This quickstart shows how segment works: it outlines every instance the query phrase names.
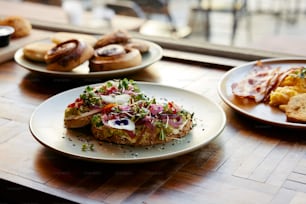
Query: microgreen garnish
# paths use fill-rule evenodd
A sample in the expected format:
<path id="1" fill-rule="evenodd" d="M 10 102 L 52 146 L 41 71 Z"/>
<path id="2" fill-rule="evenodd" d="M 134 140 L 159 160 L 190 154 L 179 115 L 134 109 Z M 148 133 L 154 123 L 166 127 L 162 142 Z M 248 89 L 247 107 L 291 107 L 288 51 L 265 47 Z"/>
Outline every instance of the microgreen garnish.
<path id="1" fill-rule="evenodd" d="M 165 136 L 164 130 L 165 129 L 161 128 L 160 133 L 160 140 L 165 140 L 166 139 Z"/>
<path id="2" fill-rule="evenodd" d="M 121 80 L 119 80 L 119 84 L 118 88 L 121 89 L 128 89 L 128 87 L 129 83 L 133 84 L 133 81 L 131 80 L 127 80 L 129 79 L 125 78 Z"/>
<path id="3" fill-rule="evenodd" d="M 96 124 L 97 127 L 99 127 L 103 126 L 103 123 L 101 119 L 100 115 L 93 115 L 92 120 L 91 118 L 92 122 L 92 123 Z"/>

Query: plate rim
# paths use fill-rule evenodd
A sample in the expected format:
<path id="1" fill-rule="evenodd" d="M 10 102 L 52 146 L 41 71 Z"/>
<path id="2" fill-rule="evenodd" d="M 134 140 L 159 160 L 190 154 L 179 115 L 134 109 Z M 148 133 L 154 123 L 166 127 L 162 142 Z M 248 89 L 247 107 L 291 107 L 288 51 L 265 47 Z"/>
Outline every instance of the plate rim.
<path id="1" fill-rule="evenodd" d="M 280 63 L 285 61 L 289 62 L 300 61 L 305 63 L 306 65 L 306 57 L 282 57 L 278 58 L 272 58 L 256 60 L 242 64 L 233 68 L 225 73 L 220 79 L 218 83 L 218 87 L 217 90 L 218 94 L 225 104 L 226 104 L 231 108 L 241 114 L 255 120 L 260 122 L 278 127 L 292 128 L 295 129 L 306 129 L 306 124 L 299 123 L 295 123 L 284 121 L 283 122 L 279 121 L 274 121 L 267 119 L 257 117 L 238 106 L 232 103 L 232 102 L 227 96 L 224 91 L 222 87 L 227 86 L 226 81 L 229 77 L 231 75 L 241 69 L 254 65 L 259 61 L 263 62 L 264 63 Z"/>
<path id="2" fill-rule="evenodd" d="M 150 49 L 154 50 L 157 54 L 151 57 L 153 59 L 149 59 L 148 62 L 132 67 L 122 69 L 106 71 L 95 72 L 83 73 L 63 72 L 57 71 L 43 70 L 45 69 L 40 70 L 31 68 L 31 66 L 27 66 L 22 63 L 22 60 L 26 60 L 31 64 L 38 64 L 36 65 L 43 64 L 38 62 L 33 62 L 26 59 L 20 59 L 23 58 L 23 47 L 20 48 L 15 51 L 14 55 L 14 59 L 16 63 L 28 71 L 36 73 L 47 76 L 67 77 L 80 78 L 86 78 L 109 77 L 116 76 L 133 73 L 142 69 L 144 69 L 156 62 L 160 60 L 163 56 L 163 50 L 161 46 L 151 41 L 150 41 L 134 38 L 131 40 L 138 41 L 147 43 L 150 45 Z M 41 39 L 43 40 L 33 41 L 36 42 L 43 42 L 49 39 Z M 149 53 L 145 53 L 142 55 L 151 54 Z"/>
<path id="3" fill-rule="evenodd" d="M 54 100 L 55 97 L 60 97 L 66 94 L 71 91 L 72 92 L 76 90 L 81 89 L 89 85 L 97 85 L 102 83 L 90 84 L 70 89 L 57 94 L 47 99 L 37 106 L 33 112 L 30 118 L 28 127 L 33 137 L 41 144 L 51 150 L 69 157 L 84 160 L 102 163 L 115 163 L 122 164 L 141 163 L 157 161 L 168 159 L 180 156 L 194 151 L 206 145 L 222 133 L 226 125 L 227 120 L 226 115 L 222 107 L 217 103 L 213 101 L 209 98 L 205 96 L 189 90 L 168 85 L 165 85 L 152 82 L 144 82 L 136 81 L 137 85 L 138 84 L 149 86 L 154 86 L 166 88 L 175 89 L 179 91 L 188 92 L 198 97 L 201 97 L 215 107 L 220 112 L 218 112 L 220 119 L 220 125 L 214 134 L 209 135 L 209 137 L 203 143 L 189 147 L 185 149 L 180 149 L 179 151 L 163 154 L 165 155 L 147 157 L 149 156 L 138 158 L 119 158 L 115 159 L 90 157 L 76 155 L 70 152 L 64 151 L 58 148 L 55 148 L 47 144 L 39 138 L 39 136 L 34 134 L 33 127 L 33 119 L 42 106 L 43 106 L 51 100 Z"/>

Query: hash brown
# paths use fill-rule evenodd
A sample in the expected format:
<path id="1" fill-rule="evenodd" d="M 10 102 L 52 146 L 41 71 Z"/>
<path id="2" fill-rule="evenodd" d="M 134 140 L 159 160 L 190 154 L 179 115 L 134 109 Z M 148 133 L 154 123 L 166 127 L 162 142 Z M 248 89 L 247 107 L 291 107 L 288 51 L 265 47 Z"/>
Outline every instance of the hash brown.
<path id="1" fill-rule="evenodd" d="M 290 98 L 290 99 L 287 106 L 286 107 L 286 113 L 287 121 L 292 122 L 306 123 L 306 93 L 302 93 L 304 94 L 299 94 Z"/>

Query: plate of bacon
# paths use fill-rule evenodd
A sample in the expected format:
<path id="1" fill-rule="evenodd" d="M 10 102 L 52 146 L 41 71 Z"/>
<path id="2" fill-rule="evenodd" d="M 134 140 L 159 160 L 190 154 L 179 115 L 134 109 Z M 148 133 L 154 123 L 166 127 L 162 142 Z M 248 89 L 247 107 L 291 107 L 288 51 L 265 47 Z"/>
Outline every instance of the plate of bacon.
<path id="1" fill-rule="evenodd" d="M 242 114 L 258 121 L 272 125 L 293 128 L 306 128 L 306 58 L 275 58 L 255 61 L 236 67 L 227 72 L 221 79 L 218 86 L 218 94 L 225 103 L 235 110 Z"/>

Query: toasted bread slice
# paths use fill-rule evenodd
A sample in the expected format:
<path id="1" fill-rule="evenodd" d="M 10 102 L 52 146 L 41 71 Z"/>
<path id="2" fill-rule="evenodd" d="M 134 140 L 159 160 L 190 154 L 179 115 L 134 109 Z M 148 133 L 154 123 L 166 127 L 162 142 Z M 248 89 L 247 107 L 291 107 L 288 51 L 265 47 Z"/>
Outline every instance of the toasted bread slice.
<path id="1" fill-rule="evenodd" d="M 291 122 L 302 123 L 306 123 L 306 93 L 302 94 L 299 94 L 290 98 L 290 99 L 287 106 L 286 107 L 286 111 L 287 121 Z"/>
<path id="2" fill-rule="evenodd" d="M 166 143 L 175 139 L 181 138 L 187 135 L 191 131 L 193 126 L 192 116 L 191 114 L 186 117 L 180 126 L 175 128 L 167 128 L 164 126 L 148 125 L 140 124 L 136 124 L 134 129 L 128 129 L 120 128 L 104 124 L 92 122 L 91 130 L 95 138 L 102 141 L 110 142 L 116 144 L 128 145 L 133 146 L 148 146 Z M 99 115 L 95 115 L 94 117 L 99 117 Z"/>
<path id="3" fill-rule="evenodd" d="M 90 124 L 91 120 L 91 119 L 93 116 L 95 114 L 101 111 L 99 109 L 95 109 L 81 114 L 79 115 L 72 115 L 64 118 L 64 124 L 66 128 L 78 128 L 83 127 Z"/>
<path id="4" fill-rule="evenodd" d="M 129 92 L 135 94 L 139 91 L 134 89 L 133 81 L 123 80 L 110 80 L 98 86 L 94 87 L 87 86 L 77 99 L 75 99 L 72 103 L 68 104 L 65 110 L 64 119 L 64 124 L 66 128 L 78 128 L 83 127 L 90 124 L 92 116 L 99 112 L 105 112 L 110 110 L 115 104 L 119 105 L 120 104 L 125 103 L 130 100 L 129 94 L 123 93 L 124 91 Z"/>

